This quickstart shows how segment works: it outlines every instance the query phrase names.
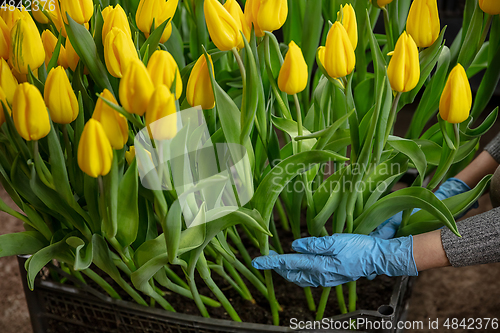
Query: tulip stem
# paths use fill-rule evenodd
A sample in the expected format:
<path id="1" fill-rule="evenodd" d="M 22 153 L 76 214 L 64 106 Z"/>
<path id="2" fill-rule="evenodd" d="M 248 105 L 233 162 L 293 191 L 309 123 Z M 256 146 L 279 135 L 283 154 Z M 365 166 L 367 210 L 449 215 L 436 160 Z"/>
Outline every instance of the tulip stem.
<path id="1" fill-rule="evenodd" d="M 393 51 L 394 47 L 394 41 L 392 29 L 390 24 L 389 15 L 387 8 L 385 6 L 381 8 L 384 14 L 383 13 L 384 19 L 384 23 L 387 39 L 388 52 L 389 51 Z"/>
<path id="2" fill-rule="evenodd" d="M 297 124 L 298 136 L 302 136 L 303 134 L 302 120 L 300 104 L 297 94 L 294 94 L 293 96 L 295 104 L 296 110 Z M 297 143 L 297 153 L 300 153 L 302 148 L 302 140 L 299 140 Z"/>
<path id="3" fill-rule="evenodd" d="M 231 50 L 234 55 L 239 67 L 242 78 L 242 81 L 244 89 L 245 91 L 246 79 L 246 70 L 244 66 L 244 64 L 240 55 L 236 48 L 234 48 Z"/>
<path id="4" fill-rule="evenodd" d="M 402 92 L 397 92 L 397 93 L 393 101 L 387 124 L 387 126 L 385 135 L 384 146 L 383 144 L 384 147 L 387 142 L 388 138 L 391 132 L 392 127 L 393 128 L 397 113 L 397 108 Z"/>

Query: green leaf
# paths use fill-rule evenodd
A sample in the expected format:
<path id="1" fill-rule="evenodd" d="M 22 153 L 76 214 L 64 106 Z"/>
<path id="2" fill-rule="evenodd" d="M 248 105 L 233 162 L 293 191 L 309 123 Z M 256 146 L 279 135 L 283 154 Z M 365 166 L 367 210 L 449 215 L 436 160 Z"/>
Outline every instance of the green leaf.
<path id="1" fill-rule="evenodd" d="M 495 123 L 498 116 L 498 112 L 499 108 L 497 106 L 486 118 L 480 125 L 473 129 L 470 128 L 474 121 L 475 120 L 471 117 L 469 122 L 466 127 L 465 130 L 461 131 L 461 138 L 468 140 L 481 136 L 488 132 Z"/>
<path id="2" fill-rule="evenodd" d="M 66 239 L 66 243 L 75 249 L 75 255 L 74 270 L 78 271 L 87 269 L 92 264 L 93 256 L 93 249 L 92 242 L 86 243 L 79 237 L 71 236 Z"/>
<path id="3" fill-rule="evenodd" d="M 250 46 L 243 33 L 242 36 L 245 45 L 245 49 L 244 56 L 245 54 L 246 81 L 244 85 L 241 113 L 241 131 L 239 141 L 242 145 L 248 139 L 253 126 L 257 111 L 259 100 L 258 90 L 261 89 L 262 83 L 257 68 L 254 54 L 253 54 Z"/>
<path id="4" fill-rule="evenodd" d="M 171 53 L 175 60 L 179 68 L 184 68 L 186 65 L 186 61 L 184 55 L 184 46 L 181 35 L 174 22 L 172 22 L 172 32 L 170 38 L 164 44 L 167 49 L 169 53 Z"/>
<path id="5" fill-rule="evenodd" d="M 119 178 L 118 158 L 115 150 L 110 171 L 107 175 L 103 177 L 104 189 L 104 193 L 100 195 L 101 212 L 106 215 L 102 217 L 102 232 L 109 240 L 116 237 L 118 225 L 118 202 Z"/>
<path id="6" fill-rule="evenodd" d="M 28 286 L 30 290 L 34 290 L 34 281 L 37 275 L 43 267 L 45 267 L 50 261 L 54 259 L 65 262 L 71 264 L 73 260 L 71 254 L 69 245 L 66 242 L 66 238 L 71 236 L 73 234 L 69 233 L 63 240 L 52 244 L 41 249 L 34 254 L 26 261 L 25 265 L 27 273 Z"/>
<path id="7" fill-rule="evenodd" d="M 182 211 L 179 200 L 176 200 L 171 206 L 166 218 L 165 224 L 163 229 L 165 237 L 167 253 L 168 253 L 168 261 L 173 264 L 176 260 L 177 256 L 177 250 L 178 250 L 181 237 L 182 221 Z"/>
<path id="8" fill-rule="evenodd" d="M 413 141 L 392 136 L 393 137 L 389 137 L 388 144 L 398 151 L 408 156 L 418 171 L 420 177 L 420 181 L 417 186 L 421 186 L 426 174 L 427 163 L 425 155 L 416 142 Z"/>
<path id="9" fill-rule="evenodd" d="M 147 64 L 149 59 L 154 52 L 157 48 L 160 41 L 162 35 L 167 25 L 170 21 L 170 17 L 155 29 L 154 30 L 143 44 L 141 47 L 140 52 L 141 58 L 145 64 Z M 149 48 L 148 56 L 145 57 L 147 49 Z"/>
<path id="10" fill-rule="evenodd" d="M 448 208 L 454 217 L 464 214 L 481 196 L 488 187 L 491 181 L 492 175 L 487 175 L 478 183 L 474 189 L 443 200 L 443 204 Z M 407 225 L 399 231 L 397 237 L 412 234 L 416 234 L 435 230 L 443 225 L 443 223 L 429 212 L 421 210 L 412 215 L 409 220 Z"/>
<path id="11" fill-rule="evenodd" d="M 272 122 L 276 127 L 282 131 L 287 133 L 291 138 L 293 140 L 292 143 L 295 147 L 296 143 L 295 141 L 298 136 L 298 129 L 297 122 L 293 120 L 290 120 L 272 115 L 271 116 Z M 302 145 L 303 151 L 310 150 L 312 149 L 314 145 L 318 141 L 315 139 L 302 139 Z M 303 127 L 303 133 L 305 135 L 299 138 L 303 138 L 311 134 L 307 129 Z"/>
<path id="12" fill-rule="evenodd" d="M 432 77 L 424 92 L 412 119 L 407 135 L 408 138 L 415 139 L 419 137 L 426 124 L 433 116 L 438 109 L 439 101 L 446 82 L 449 67 L 451 59 L 450 58 L 450 51 L 445 45 L 440 54 L 435 74 Z"/>
<path id="13" fill-rule="evenodd" d="M 429 212 L 458 236 L 460 236 L 452 214 L 442 201 L 437 198 L 431 191 L 421 187 L 409 187 L 394 192 L 386 196 L 366 210 L 355 220 L 354 224 L 355 228 L 354 233 L 363 234 L 368 234 L 375 229 L 378 225 L 397 213 L 409 209 L 420 208 Z"/>
<path id="14" fill-rule="evenodd" d="M 458 57 L 458 61 L 466 71 L 476 55 L 478 51 L 478 45 L 481 37 L 483 26 L 483 12 L 478 5 L 476 6 L 470 22 L 469 28 L 468 29 Z"/>
<path id="15" fill-rule="evenodd" d="M 0 258 L 9 256 L 18 255 L 29 255 L 33 254 L 37 252 L 43 248 L 48 245 L 47 241 L 42 234 L 36 231 L 23 231 L 25 232 L 12 233 L 8 234 L 0 235 Z"/>
<path id="16" fill-rule="evenodd" d="M 475 96 L 474 104 L 472 108 L 471 115 L 476 120 L 481 114 L 488 104 L 492 97 L 498 84 L 500 77 L 500 61 L 496 61 L 500 58 L 500 47 L 498 47 L 494 55 L 493 59 L 497 59 L 490 63 L 484 74 L 483 78 Z"/>
<path id="17" fill-rule="evenodd" d="M 118 220 L 116 238 L 123 247 L 126 247 L 132 244 L 136 239 L 139 226 L 138 193 L 139 180 L 137 166 L 137 159 L 134 159 L 122 178 L 118 187 L 117 214 L 117 222 Z"/>
<path id="18" fill-rule="evenodd" d="M 101 91 L 107 89 L 113 93 L 114 92 L 108 77 L 108 73 L 105 67 L 99 59 L 94 41 L 91 34 L 84 26 L 77 23 L 66 13 L 68 22 L 66 26 L 66 30 L 71 43 L 75 51 L 88 69 L 91 76 L 95 83 L 100 87 Z"/>
<path id="19" fill-rule="evenodd" d="M 59 38 L 58 39 L 51 58 L 47 66 L 47 73 L 50 73 L 51 69 L 57 66 L 57 63 L 60 52 L 62 41 L 64 37 L 63 38 L 62 34 L 59 34 Z"/>
<path id="20" fill-rule="evenodd" d="M 269 172 L 259 185 L 251 201 L 253 206 L 261 215 L 266 224 L 268 223 L 275 203 L 279 195 L 288 182 L 289 182 L 298 175 L 308 170 L 318 163 L 326 162 L 330 160 L 341 161 L 345 161 L 348 159 L 333 152 L 321 151 L 306 151 L 292 156 L 282 161 Z"/>

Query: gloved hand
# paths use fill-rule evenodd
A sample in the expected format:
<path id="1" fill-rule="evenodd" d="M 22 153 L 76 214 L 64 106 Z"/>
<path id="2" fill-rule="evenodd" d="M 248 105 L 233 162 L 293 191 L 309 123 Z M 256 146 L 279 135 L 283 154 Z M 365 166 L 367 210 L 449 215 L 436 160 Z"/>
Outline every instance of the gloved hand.
<path id="1" fill-rule="evenodd" d="M 355 234 L 334 234 L 333 236 L 319 237 L 312 237 L 295 240 L 292 244 L 292 248 L 300 254 L 279 255 L 273 251 L 269 255 L 255 258 L 252 263 L 255 268 L 264 270 L 273 269 L 287 280 L 293 282 L 302 287 L 315 287 L 319 286 L 332 287 L 375 274 L 385 274 L 389 276 L 418 275 L 417 268 L 413 256 L 413 240 L 412 236 L 386 240 L 370 236 Z"/>
<path id="2" fill-rule="evenodd" d="M 442 200 L 446 199 L 451 197 L 471 190 L 467 184 L 461 180 L 456 178 L 450 178 L 444 182 L 435 193 L 436 197 Z M 403 213 L 400 212 L 387 220 L 378 226 L 370 235 L 376 237 L 387 239 L 393 238 L 397 231 L 402 221 L 402 217 Z M 479 207 L 477 201 L 470 209 Z M 421 209 L 414 209 L 412 213 L 413 214 L 419 211 Z M 468 213 L 466 212 L 461 215 L 457 217 L 457 219 Z"/>

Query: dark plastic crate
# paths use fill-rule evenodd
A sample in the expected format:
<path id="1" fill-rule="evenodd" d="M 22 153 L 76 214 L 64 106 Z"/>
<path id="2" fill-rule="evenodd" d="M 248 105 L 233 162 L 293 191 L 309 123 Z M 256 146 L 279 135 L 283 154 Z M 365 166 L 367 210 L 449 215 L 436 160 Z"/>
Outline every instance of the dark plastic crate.
<path id="1" fill-rule="evenodd" d="M 227 320 L 206 318 L 187 314 L 167 312 L 161 309 L 150 308 L 133 303 L 110 298 L 87 286 L 81 285 L 79 288 L 36 278 L 34 291 L 28 290 L 24 263 L 27 257 L 18 257 L 20 269 L 34 333 L 49 333 L 60 332 L 83 333 L 141 333 L 145 332 L 158 333 L 215 333 L 238 332 L 323 332 L 326 330 L 293 330 L 288 327 L 281 327 L 250 323 L 239 323 Z M 389 304 L 380 306 L 377 310 L 359 310 L 352 313 L 331 317 L 336 321 L 349 321 L 358 318 L 366 318 L 372 322 L 384 320 L 392 322 L 393 329 L 387 330 L 378 330 L 378 332 L 396 333 L 401 331 L 396 330 L 396 322 L 405 320 L 408 308 L 411 291 L 414 279 L 406 276 L 398 278 Z M 346 330 L 327 330 L 331 332 L 353 332 Z M 79 280 L 72 279 L 77 285 Z"/>

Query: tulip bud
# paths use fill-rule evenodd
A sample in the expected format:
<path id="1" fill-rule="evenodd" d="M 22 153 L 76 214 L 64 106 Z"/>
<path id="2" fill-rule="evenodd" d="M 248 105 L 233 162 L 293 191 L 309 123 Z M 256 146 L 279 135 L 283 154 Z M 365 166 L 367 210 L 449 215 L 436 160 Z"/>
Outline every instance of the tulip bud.
<path id="1" fill-rule="evenodd" d="M 50 22 L 49 18 L 44 14 L 42 10 L 43 8 L 43 3 L 41 7 L 39 2 L 37 2 L 33 1 L 31 9 L 33 18 L 38 22 L 42 24 L 49 24 Z M 47 9 L 46 7 L 46 12 L 51 12 Z"/>
<path id="2" fill-rule="evenodd" d="M 31 18 L 29 14 L 26 10 L 22 4 L 21 5 L 21 6 L 22 11 L 17 8 L 9 8 L 9 6 L 3 7 L 0 8 L 0 16 L 4 21 L 10 32 L 14 26 L 18 19 L 25 18 Z"/>
<path id="3" fill-rule="evenodd" d="M 482 11 L 491 15 L 496 15 L 500 14 L 500 2 L 497 0 L 479 0 L 479 5 Z"/>
<path id="4" fill-rule="evenodd" d="M 7 59 L 9 58 L 10 49 L 11 41 L 10 35 L 10 31 L 8 27 L 2 18 L 0 16 L 0 58 Z"/>
<path id="5" fill-rule="evenodd" d="M 175 79 L 176 83 L 175 90 L 175 95 L 177 99 L 181 96 L 183 87 L 179 69 L 177 64 L 175 60 L 171 54 L 166 51 L 160 50 L 154 52 L 148 62 L 147 69 L 150 75 L 152 81 L 155 88 L 157 88 L 161 85 L 166 85 L 172 91 L 172 85 Z"/>
<path id="6" fill-rule="evenodd" d="M 192 70 L 188 82 L 186 94 L 186 98 L 188 102 L 192 107 L 201 105 L 202 109 L 212 109 L 215 105 L 215 101 L 212 86 L 210 75 L 205 57 L 204 55 L 199 57 Z M 213 63 L 210 55 L 209 54 L 210 65 L 213 72 Z"/>
<path id="7" fill-rule="evenodd" d="M 1 86 L 0 87 L 0 127 L 5 122 L 4 107 L 5 106 L 9 115 L 11 115 L 11 111 L 8 103 L 6 97 L 5 93 Z"/>
<path id="8" fill-rule="evenodd" d="M 89 22 L 93 14 L 93 0 L 60 0 L 61 12 L 64 22 L 68 24 L 66 13 L 75 21 L 80 24 L 83 24 Z"/>
<path id="9" fill-rule="evenodd" d="M 394 52 L 388 66 L 387 73 L 392 89 L 398 92 L 406 92 L 411 90 L 418 84 L 420 77 L 420 69 L 418 48 L 410 35 L 405 32 L 403 32 L 397 41 Z"/>
<path id="10" fill-rule="evenodd" d="M 131 61 L 129 66 L 126 70 L 120 82 L 119 91 L 120 100 L 123 106 L 128 112 L 142 116 L 146 110 L 150 99 L 154 91 L 154 87 L 148 72 L 143 63 L 137 59 Z"/>
<path id="11" fill-rule="evenodd" d="M 303 56 L 301 49 L 296 45 L 294 41 L 291 41 L 282 66 L 279 73 L 278 81 L 278 85 L 281 91 L 285 92 L 290 95 L 293 95 L 302 91 L 306 88 L 308 79 L 308 68 Z"/>
<path id="12" fill-rule="evenodd" d="M 75 71 L 77 66 L 80 59 L 78 55 L 74 49 L 68 37 L 66 40 L 66 55 L 67 65 L 73 72 Z"/>
<path id="13" fill-rule="evenodd" d="M 105 41 L 108 33 L 115 27 L 121 29 L 128 37 L 132 39 L 131 31 L 130 28 L 127 16 L 122 7 L 118 4 L 115 8 L 109 9 L 106 8 L 107 12 L 105 16 L 102 31 L 102 40 Z"/>
<path id="14" fill-rule="evenodd" d="M 156 140 L 168 140 L 174 138 L 177 132 L 177 121 L 175 99 L 169 90 L 166 85 L 159 85 L 156 89 L 151 98 L 146 115 L 145 121 L 149 132 L 150 137 Z"/>
<path id="15" fill-rule="evenodd" d="M 247 25 L 250 31 L 253 23 L 255 34 L 258 37 L 263 37 L 265 34 L 263 29 L 259 26 L 258 19 L 258 14 L 260 6 L 260 0 L 247 0 L 245 4 L 244 14 Z"/>
<path id="16" fill-rule="evenodd" d="M 33 72 L 44 63 L 45 55 L 43 44 L 41 38 L 34 22 L 31 23 L 24 19 L 19 19 L 15 24 L 11 32 L 12 48 L 11 46 L 9 59 L 15 69 L 22 74 L 28 74 L 28 65 Z"/>
<path id="17" fill-rule="evenodd" d="M 429 47 L 436 41 L 440 33 L 440 23 L 437 4 L 437 0 L 414 0 L 410 8 L 406 25 L 407 31 L 412 37 L 418 47 Z"/>
<path id="18" fill-rule="evenodd" d="M 288 12 L 288 0 L 260 0 L 260 5 L 257 16 L 258 25 L 262 30 L 271 32 L 279 29 L 283 26 L 287 18 Z M 254 18 L 255 21 L 255 15 Z"/>
<path id="19" fill-rule="evenodd" d="M 351 4 L 347 4 L 342 7 L 343 16 L 341 21 L 348 35 L 354 50 L 356 49 L 358 40 L 358 36 L 356 16 L 354 9 Z M 340 11 L 336 14 L 340 15 Z"/>
<path id="20" fill-rule="evenodd" d="M 136 154 L 135 150 L 135 146 L 130 146 L 128 151 L 125 152 L 125 158 L 127 162 L 129 165 L 132 164 L 132 163 L 134 159 Z"/>
<path id="21" fill-rule="evenodd" d="M 324 61 L 323 65 L 330 77 L 337 78 L 346 76 L 353 71 L 356 61 L 353 47 L 348 35 L 343 25 L 339 22 L 335 22 L 330 29 L 326 40 Z"/>
<path id="22" fill-rule="evenodd" d="M 53 11 L 47 10 L 47 12 L 51 17 L 52 21 L 54 24 L 57 30 L 58 31 L 65 37 L 67 37 L 67 34 L 64 22 L 63 17 L 59 3 L 60 2 L 56 0 L 52 3 L 54 3 L 55 7 Z"/>
<path id="23" fill-rule="evenodd" d="M 100 98 L 98 98 L 92 118 L 100 122 L 108 138 L 112 147 L 117 150 L 122 149 L 125 144 L 128 140 L 128 124 L 126 118 L 108 105 Z M 109 90 L 105 89 L 101 94 L 102 97 L 116 104 L 118 104 L 115 98 Z"/>
<path id="24" fill-rule="evenodd" d="M 53 35 L 51 31 L 47 29 L 48 30 L 44 30 L 41 36 L 45 52 L 45 63 L 47 67 L 51 59 L 57 43 L 58 39 Z M 58 65 L 67 68 L 68 66 L 66 55 L 66 51 L 63 45 L 61 45 L 57 62 Z"/>
<path id="25" fill-rule="evenodd" d="M 114 28 L 107 34 L 104 46 L 104 54 L 106 66 L 111 75 L 117 78 L 121 78 L 125 70 L 133 59 L 138 59 L 138 55 L 132 40 L 119 28 Z"/>
<path id="26" fill-rule="evenodd" d="M 104 22 L 106 19 L 108 14 L 113 10 L 113 6 L 112 5 L 108 5 L 108 6 L 103 9 L 102 8 L 101 14 L 103 18 Z"/>
<path id="27" fill-rule="evenodd" d="M 236 21 L 223 6 L 218 0 L 204 0 L 204 8 L 205 18 L 209 33 L 212 40 L 218 49 L 222 51 L 228 51 L 242 44 L 242 37 L 240 31 L 241 30 Z"/>
<path id="28" fill-rule="evenodd" d="M 19 134 L 27 141 L 38 140 L 46 136 L 50 131 L 51 127 L 49 117 L 44 100 L 39 90 L 35 86 L 28 83 L 22 83 L 17 86 L 12 105 L 12 111 L 14 124 Z"/>
<path id="29" fill-rule="evenodd" d="M 79 166 L 82 171 L 91 177 L 95 178 L 108 174 L 111 168 L 113 157 L 113 151 L 111 145 L 101 124 L 94 119 L 89 119 L 84 128 L 79 143 L 77 157 Z"/>
<path id="30" fill-rule="evenodd" d="M 461 64 L 457 64 L 450 73 L 440 99 L 439 110 L 441 118 L 450 123 L 461 123 L 466 120 L 469 116 L 472 104 L 472 95 L 470 85 L 465 71 Z"/>
<path id="31" fill-rule="evenodd" d="M 245 16 L 240 6 L 236 0 L 227 0 L 224 5 L 224 7 L 235 20 L 237 22 L 239 30 L 242 31 L 247 41 L 250 41 L 251 35 L 251 26 L 247 24 Z M 240 46 L 239 44 L 237 48 L 242 49 L 244 46 L 244 42 L 242 38 Z"/>
<path id="32" fill-rule="evenodd" d="M 178 0 L 169 0 L 165 2 L 165 0 L 141 0 L 136 13 L 136 23 L 139 29 L 144 33 L 146 37 L 149 37 L 150 32 L 154 19 L 155 25 L 155 29 L 168 19 L 173 17 L 175 13 L 178 4 Z M 160 41 L 162 43 L 166 42 L 170 37 L 172 29 L 170 21 L 166 26 Z"/>
<path id="33" fill-rule="evenodd" d="M 376 7 L 377 7 L 381 8 L 392 2 L 394 0 L 376 0 L 374 3 L 374 0 L 370 0 L 371 3 Z"/>
<path id="34" fill-rule="evenodd" d="M 70 82 L 63 67 L 60 66 L 52 69 L 49 73 L 46 80 L 44 90 L 44 99 L 46 104 L 49 109 L 50 115 L 53 122 L 61 124 L 68 124 L 74 121 L 78 115 L 79 107 L 77 99 Z"/>

